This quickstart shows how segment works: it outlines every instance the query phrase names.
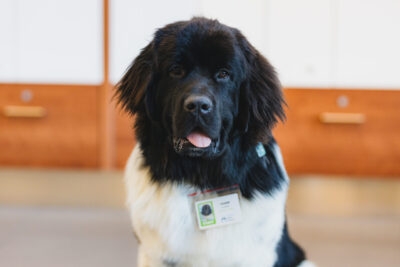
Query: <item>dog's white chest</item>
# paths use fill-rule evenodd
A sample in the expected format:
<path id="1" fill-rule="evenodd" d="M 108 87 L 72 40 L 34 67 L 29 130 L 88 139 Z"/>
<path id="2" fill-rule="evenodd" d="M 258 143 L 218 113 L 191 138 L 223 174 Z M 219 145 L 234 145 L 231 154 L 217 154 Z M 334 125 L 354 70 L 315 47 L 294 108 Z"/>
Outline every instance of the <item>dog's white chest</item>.
<path id="1" fill-rule="evenodd" d="M 139 267 L 149 266 L 154 267 L 168 266 L 183 267 L 244 266 L 249 267 L 272 266 L 276 259 L 276 246 L 280 239 L 284 222 L 284 208 L 287 190 L 286 186 L 281 190 L 275 192 L 272 196 L 259 194 L 251 201 L 242 198 L 240 205 L 242 216 L 242 222 L 200 231 L 192 211 L 192 203 L 187 195 L 193 192 L 191 188 L 167 183 L 161 186 L 150 182 L 148 168 L 141 168 L 142 160 L 140 152 L 137 147 L 133 152 L 128 162 L 125 179 L 128 193 L 128 203 L 131 214 L 133 227 L 141 243 L 139 253 Z"/>

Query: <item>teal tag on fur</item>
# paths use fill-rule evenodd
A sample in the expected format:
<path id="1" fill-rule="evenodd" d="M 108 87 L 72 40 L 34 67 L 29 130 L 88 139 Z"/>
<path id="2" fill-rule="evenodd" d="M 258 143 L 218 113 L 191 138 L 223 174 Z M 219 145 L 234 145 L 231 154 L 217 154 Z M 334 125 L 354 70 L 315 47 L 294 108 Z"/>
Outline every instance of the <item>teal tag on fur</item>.
<path id="1" fill-rule="evenodd" d="M 259 143 L 256 147 L 256 151 L 259 158 L 264 157 L 266 155 L 266 151 L 262 143 Z"/>

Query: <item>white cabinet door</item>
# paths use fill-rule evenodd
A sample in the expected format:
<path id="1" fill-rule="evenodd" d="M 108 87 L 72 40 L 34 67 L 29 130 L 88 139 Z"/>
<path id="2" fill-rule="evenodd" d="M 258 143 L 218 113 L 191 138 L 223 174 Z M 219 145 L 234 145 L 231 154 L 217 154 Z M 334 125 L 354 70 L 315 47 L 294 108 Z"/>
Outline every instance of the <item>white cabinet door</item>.
<path id="1" fill-rule="evenodd" d="M 18 55 L 17 15 L 18 13 L 17 11 L 18 5 L 17 1 L 13 0 L 0 0 L 0 82 L 7 82 L 11 83 L 16 82 L 18 74 L 17 60 L 16 59 Z"/>
<path id="2" fill-rule="evenodd" d="M 17 26 L 18 42 L 18 55 L 15 59 L 18 66 L 18 82 L 46 83 L 65 83 L 98 84 L 103 81 L 103 41 L 102 0 L 59 0 L 55 1 L 43 0 L 18 0 L 18 22 Z"/>
<path id="3" fill-rule="evenodd" d="M 200 14 L 200 0 L 171 0 L 167 1 L 153 0 L 110 0 L 110 79 L 112 83 L 117 83 L 132 61 L 139 53 L 152 39 L 154 33 L 157 29 L 162 27 L 166 24 L 180 20 L 186 20 L 196 15 Z"/>
<path id="4" fill-rule="evenodd" d="M 332 33 L 333 23 L 333 15 L 331 11 L 331 0 L 269 0 L 268 27 L 268 31 L 269 51 L 267 55 L 271 62 L 277 69 L 279 75 L 284 86 L 305 86 L 322 87 L 331 86 L 333 80 L 332 69 L 332 61 L 333 37 Z"/>
<path id="5" fill-rule="evenodd" d="M 307 87 L 400 88 L 400 33 L 400 1 L 396 0 L 255 0 L 248 1 L 229 0 L 175 0 L 167 2 L 154 0 L 144 2 L 124 0 L 111 0 L 111 57 L 110 64 L 112 81 L 117 82 L 132 60 L 151 39 L 155 29 L 173 21 L 187 19 L 198 14 L 217 19 L 231 26 L 239 28 L 248 38 L 271 62 L 276 67 L 284 87 Z"/>
<path id="6" fill-rule="evenodd" d="M 337 12 L 338 16 L 337 23 L 337 54 L 335 70 L 337 85 L 341 87 L 384 88 L 400 88 L 400 0 L 338 0 Z"/>
<path id="7" fill-rule="evenodd" d="M 331 82 L 331 36 L 329 32 L 331 25 L 330 0 L 308 0 L 304 1 L 294 0 L 251 0 L 247 1 L 235 0 L 175 0 L 166 2 L 154 0 L 145 1 L 119 0 L 111 0 L 111 22 L 110 31 L 111 35 L 110 50 L 111 81 L 115 83 L 119 80 L 132 60 L 151 39 L 155 30 L 163 25 L 177 20 L 188 19 L 195 15 L 200 15 L 215 19 L 230 26 L 240 29 L 253 45 L 276 65 L 283 78 L 287 83 L 324 85 Z"/>
<path id="8" fill-rule="evenodd" d="M 247 1 L 239 0 L 201 0 L 202 4 L 201 8 L 203 16 L 214 19 L 218 19 L 222 23 L 240 30 L 252 44 L 254 46 L 263 54 L 267 57 L 268 45 L 268 32 L 267 34 L 268 26 L 268 0 L 245 0 Z"/>
<path id="9" fill-rule="evenodd" d="M 172 0 L 168 1 L 150 0 L 145 1 L 133 0 L 111 0 L 110 17 L 110 32 L 111 36 L 110 45 L 110 74 L 111 80 L 114 84 L 120 79 L 127 68 L 134 58 L 139 54 L 140 50 L 150 42 L 156 29 L 162 27 L 166 24 L 180 20 L 186 20 L 199 15 L 218 20 L 223 23 L 241 30 L 255 47 L 259 49 L 262 53 L 266 53 L 268 45 L 267 34 L 267 1 L 263 0 L 250 0 L 246 1 L 238 0 Z"/>

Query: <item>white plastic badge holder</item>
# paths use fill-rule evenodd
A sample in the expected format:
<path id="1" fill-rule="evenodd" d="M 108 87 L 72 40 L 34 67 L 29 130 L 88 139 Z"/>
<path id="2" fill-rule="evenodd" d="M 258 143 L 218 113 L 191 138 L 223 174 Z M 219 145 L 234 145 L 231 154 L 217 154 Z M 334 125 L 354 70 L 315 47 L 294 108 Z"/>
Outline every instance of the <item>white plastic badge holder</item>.
<path id="1" fill-rule="evenodd" d="M 190 197 L 193 211 L 200 230 L 204 230 L 212 228 L 231 224 L 238 223 L 242 220 L 242 215 L 240 205 L 240 192 L 239 188 L 236 184 L 235 186 L 196 193 L 189 196 Z"/>

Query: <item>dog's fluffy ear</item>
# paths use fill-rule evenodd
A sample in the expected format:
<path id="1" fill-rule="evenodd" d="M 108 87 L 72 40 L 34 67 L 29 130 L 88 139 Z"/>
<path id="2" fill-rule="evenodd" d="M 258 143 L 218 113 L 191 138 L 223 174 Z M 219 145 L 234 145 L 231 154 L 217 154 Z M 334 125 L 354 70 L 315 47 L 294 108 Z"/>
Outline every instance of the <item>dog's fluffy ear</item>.
<path id="1" fill-rule="evenodd" d="M 246 39 L 242 34 L 238 33 L 237 36 L 246 61 L 246 77 L 241 87 L 240 97 L 239 120 L 238 122 L 240 126 L 246 133 L 251 141 L 256 143 L 261 142 L 266 142 L 271 136 L 271 131 L 274 125 L 280 120 L 285 120 L 284 107 L 285 103 L 281 86 L 276 73 L 272 66 Z"/>
<path id="2" fill-rule="evenodd" d="M 116 87 L 116 92 L 115 96 L 117 97 L 119 102 L 125 110 L 132 114 L 134 114 L 140 110 L 148 109 L 147 105 L 145 104 L 147 96 L 147 92 L 150 86 L 152 78 L 154 60 L 153 57 L 153 43 L 148 44 L 136 58 L 126 72 L 122 79 L 118 83 Z"/>

